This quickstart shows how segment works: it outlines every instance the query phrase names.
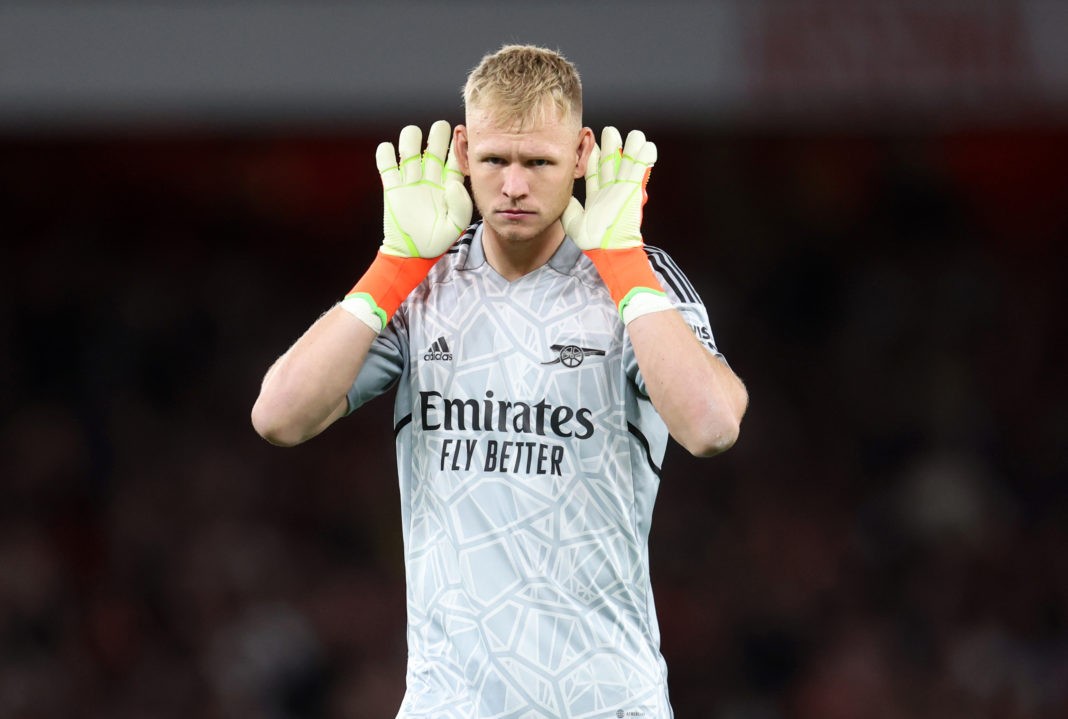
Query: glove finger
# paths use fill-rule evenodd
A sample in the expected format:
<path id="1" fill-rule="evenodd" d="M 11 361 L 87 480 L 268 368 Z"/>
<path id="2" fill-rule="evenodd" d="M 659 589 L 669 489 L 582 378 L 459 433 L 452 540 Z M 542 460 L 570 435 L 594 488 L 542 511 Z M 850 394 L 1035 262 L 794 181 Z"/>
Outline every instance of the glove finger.
<path id="1" fill-rule="evenodd" d="M 585 177 L 585 189 L 587 204 L 592 196 L 596 194 L 600 186 L 600 174 L 599 170 L 600 156 L 600 151 L 595 142 L 592 149 L 589 157 Z"/>
<path id="2" fill-rule="evenodd" d="M 602 131 L 601 143 L 600 145 L 603 156 L 608 156 L 614 153 L 619 153 L 622 146 L 622 140 L 619 131 L 613 126 L 606 126 Z"/>
<path id="3" fill-rule="evenodd" d="M 658 158 L 657 148 L 655 144 L 647 141 L 643 146 L 635 159 L 636 162 L 647 167 L 654 165 Z"/>
<path id="4" fill-rule="evenodd" d="M 401 176 L 404 184 L 411 184 L 419 181 L 422 177 L 421 158 L 421 148 L 422 134 L 420 128 L 414 125 L 408 125 L 402 129 L 398 144 Z"/>
<path id="5" fill-rule="evenodd" d="M 441 120 L 434 122 L 429 131 L 426 148 L 423 158 L 423 179 L 436 184 L 441 184 L 444 176 L 444 168 L 451 135 L 451 127 L 448 122 Z"/>
<path id="6" fill-rule="evenodd" d="M 650 172 L 657 159 L 657 149 L 654 143 L 650 142 L 646 142 L 640 150 L 634 161 L 635 173 L 635 180 L 642 180 L 643 186 L 647 183 Z"/>
<path id="7" fill-rule="evenodd" d="M 605 186 L 615 181 L 617 177 L 617 171 L 620 163 L 622 142 L 621 137 L 617 129 L 611 126 L 606 126 L 602 132 L 600 170 L 600 186 Z"/>
<path id="8" fill-rule="evenodd" d="M 646 168 L 638 162 L 638 159 L 646 143 L 645 134 L 638 130 L 633 130 L 628 133 L 626 141 L 622 151 L 622 156 L 616 179 L 627 181 L 639 181 Z"/>
<path id="9" fill-rule="evenodd" d="M 389 142 L 383 142 L 378 145 L 376 152 L 376 163 L 384 189 L 388 190 L 400 185 L 401 179 L 397 163 L 397 156 L 393 144 Z"/>
<path id="10" fill-rule="evenodd" d="M 643 132 L 639 130 L 632 130 L 627 134 L 626 142 L 623 148 L 623 155 L 628 155 L 632 157 L 636 157 L 641 148 L 646 142 L 646 138 Z"/>
<path id="11" fill-rule="evenodd" d="M 636 167 L 641 168 L 642 172 L 640 178 L 642 190 L 642 205 L 644 206 L 648 199 L 647 186 L 652 168 L 657 159 L 657 149 L 654 143 L 648 141 L 640 151 L 635 163 Z"/>
<path id="12" fill-rule="evenodd" d="M 646 140 L 644 134 L 641 145 L 636 140 L 632 146 L 628 139 L 627 145 L 624 150 L 624 162 L 627 167 L 625 176 L 623 170 L 619 171 L 619 176 L 632 182 L 638 182 L 657 162 L 657 145 Z"/>

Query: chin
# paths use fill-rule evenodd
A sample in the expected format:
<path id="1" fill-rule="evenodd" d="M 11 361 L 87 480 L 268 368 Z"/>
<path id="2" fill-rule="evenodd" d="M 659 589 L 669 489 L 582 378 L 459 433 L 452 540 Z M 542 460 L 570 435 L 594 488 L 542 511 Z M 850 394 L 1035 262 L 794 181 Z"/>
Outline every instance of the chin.
<path id="1" fill-rule="evenodd" d="M 533 241 L 544 235 L 547 228 L 544 227 L 518 226 L 508 223 L 488 222 L 485 223 L 493 230 L 494 235 L 502 241 L 513 243 L 524 243 Z"/>

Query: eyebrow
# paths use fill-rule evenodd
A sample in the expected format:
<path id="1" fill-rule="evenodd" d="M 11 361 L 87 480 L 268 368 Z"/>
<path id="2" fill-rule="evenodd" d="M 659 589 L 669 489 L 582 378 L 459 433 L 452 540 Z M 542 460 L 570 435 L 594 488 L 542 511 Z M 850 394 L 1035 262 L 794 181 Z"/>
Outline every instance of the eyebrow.
<path id="1" fill-rule="evenodd" d="M 522 159 L 558 159 L 566 154 L 566 152 L 549 146 L 541 145 L 530 148 L 521 148 L 515 152 L 511 148 L 503 149 L 501 145 L 484 144 L 471 150 L 474 155 L 481 158 L 489 156 L 498 157 L 509 157 L 516 153 Z"/>

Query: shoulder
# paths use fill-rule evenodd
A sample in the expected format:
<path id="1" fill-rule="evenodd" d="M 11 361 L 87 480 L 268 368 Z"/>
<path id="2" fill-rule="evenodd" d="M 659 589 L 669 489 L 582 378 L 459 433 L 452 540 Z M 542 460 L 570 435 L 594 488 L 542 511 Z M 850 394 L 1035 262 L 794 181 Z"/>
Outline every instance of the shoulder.
<path id="1" fill-rule="evenodd" d="M 688 303 L 701 304 L 700 297 L 687 276 L 666 251 L 658 247 L 646 244 L 644 248 L 651 265 L 666 290 L 672 294 L 681 302 Z"/>
<path id="2" fill-rule="evenodd" d="M 469 226 L 440 258 L 429 273 L 427 278 L 430 283 L 437 283 L 446 281 L 453 272 L 468 266 L 468 259 L 477 233 L 481 224 L 481 220 Z"/>
<path id="3" fill-rule="evenodd" d="M 474 239 L 482 224 L 481 220 L 469 225 L 446 252 L 446 256 L 466 255 L 469 251 L 472 245 Z"/>

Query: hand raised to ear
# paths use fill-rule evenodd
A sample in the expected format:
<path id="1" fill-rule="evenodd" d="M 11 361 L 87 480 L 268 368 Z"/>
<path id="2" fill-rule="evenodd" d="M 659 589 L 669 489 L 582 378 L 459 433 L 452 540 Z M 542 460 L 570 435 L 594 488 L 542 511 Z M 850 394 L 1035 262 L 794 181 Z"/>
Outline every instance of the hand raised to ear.
<path id="1" fill-rule="evenodd" d="M 601 148 L 595 147 L 587 165 L 585 207 L 573 197 L 562 218 L 565 231 L 582 250 L 604 249 L 608 250 L 638 247 L 643 244 L 640 230 L 643 207 L 647 200 L 646 186 L 653 166 L 657 158 L 656 146 L 647 140 L 641 131 L 631 130 L 624 146 L 617 129 L 609 126 L 602 131 Z"/>
<path id="2" fill-rule="evenodd" d="M 473 211 L 472 202 L 463 184 L 463 175 L 450 145 L 451 127 L 446 121 L 437 121 L 430 128 L 425 151 L 421 151 L 422 134 L 418 126 L 408 125 L 401 131 L 398 143 L 399 159 L 392 143 L 384 142 L 377 147 L 376 161 L 383 185 L 383 240 L 381 251 L 395 256 L 429 258 L 442 255 L 469 225 Z"/>

